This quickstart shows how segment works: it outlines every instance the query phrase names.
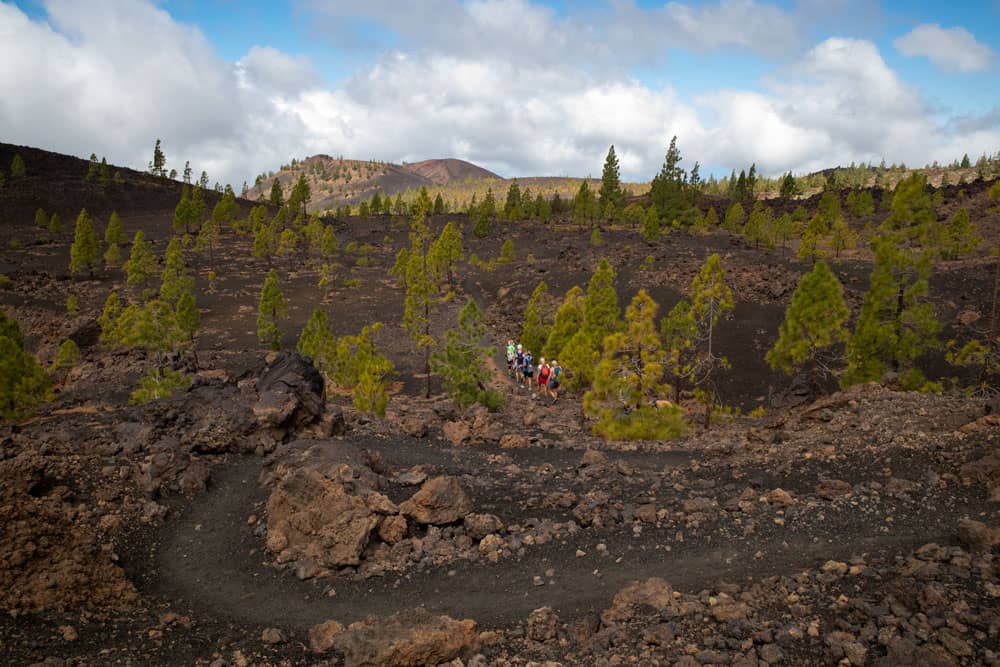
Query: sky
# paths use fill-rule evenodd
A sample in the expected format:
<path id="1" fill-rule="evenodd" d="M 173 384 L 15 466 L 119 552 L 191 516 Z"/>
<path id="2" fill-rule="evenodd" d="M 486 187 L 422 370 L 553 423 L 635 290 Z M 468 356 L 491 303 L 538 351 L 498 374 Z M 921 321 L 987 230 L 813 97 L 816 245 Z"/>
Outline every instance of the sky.
<path id="1" fill-rule="evenodd" d="M 724 175 L 755 163 L 760 174 L 803 173 L 853 162 L 925 164 L 1000 151 L 1000 0 L 953 2 L 849 0 L 381 0 L 0 0 L 0 140 L 87 157 L 93 152 L 113 163 L 144 169 L 159 137 L 170 168 L 205 170 L 211 182 L 239 184 L 291 160 L 318 153 L 396 162 L 449 157 L 468 160 L 506 176 L 599 176 L 610 144 L 615 146 L 625 180 L 648 181 L 658 170 L 673 135 L 689 169 L 698 160 L 703 174 Z"/>

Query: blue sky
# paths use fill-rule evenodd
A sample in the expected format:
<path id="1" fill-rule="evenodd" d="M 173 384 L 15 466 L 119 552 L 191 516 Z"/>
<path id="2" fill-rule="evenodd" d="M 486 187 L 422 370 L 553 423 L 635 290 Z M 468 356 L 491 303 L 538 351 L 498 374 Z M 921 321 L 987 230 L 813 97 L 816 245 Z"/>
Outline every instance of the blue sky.
<path id="1" fill-rule="evenodd" d="M 1 138 L 89 156 L 92 149 L 116 162 L 142 166 L 153 137 L 161 136 L 168 151 L 236 184 L 292 158 L 320 152 L 397 161 L 450 156 L 468 159 L 506 175 L 581 174 L 598 172 L 609 143 L 617 146 L 625 176 L 646 180 L 656 171 L 669 138 L 675 134 L 689 164 L 698 158 L 707 171 L 721 174 L 755 161 L 765 173 L 802 172 L 847 162 L 884 159 L 917 164 L 1000 150 L 1000 0 L 958 3 L 842 0 L 689 0 L 666 3 L 649 0 L 429 0 L 407 3 L 390 0 L 279 0 L 271 2 L 224 0 L 0 0 L 0 33 L 16 56 L 0 79 L 8 94 L 0 102 Z M 116 118 L 116 136 L 100 133 L 107 116 Z"/>

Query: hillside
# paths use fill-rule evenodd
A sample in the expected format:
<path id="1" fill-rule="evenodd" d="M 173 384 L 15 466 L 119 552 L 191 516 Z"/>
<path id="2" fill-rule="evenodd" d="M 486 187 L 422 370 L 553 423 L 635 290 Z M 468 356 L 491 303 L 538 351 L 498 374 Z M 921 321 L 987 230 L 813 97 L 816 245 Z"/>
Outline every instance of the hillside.
<path id="1" fill-rule="evenodd" d="M 303 173 L 310 185 L 312 196 L 310 210 L 323 211 L 369 199 L 376 193 L 392 195 L 424 187 L 447 186 L 472 180 L 503 180 L 500 176 L 473 164 L 458 159 L 436 159 L 401 165 L 384 162 L 347 159 L 320 154 L 309 157 L 301 161 L 294 160 L 274 174 L 258 176 L 248 196 L 251 200 L 269 196 L 274 179 L 278 180 L 286 194 Z"/>

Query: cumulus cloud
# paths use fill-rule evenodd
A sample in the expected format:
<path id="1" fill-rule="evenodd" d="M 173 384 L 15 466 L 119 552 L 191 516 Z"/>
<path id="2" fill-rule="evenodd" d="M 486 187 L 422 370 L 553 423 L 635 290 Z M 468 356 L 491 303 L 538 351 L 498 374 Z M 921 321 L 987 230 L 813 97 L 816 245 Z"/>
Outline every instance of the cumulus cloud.
<path id="1" fill-rule="evenodd" d="M 996 55 L 989 46 L 978 41 L 972 34 L 962 27 L 944 28 L 937 24 L 921 24 L 908 33 L 895 40 L 893 45 L 904 55 L 913 57 L 920 56 L 927 57 L 934 65 L 947 72 L 975 72 L 989 70 L 992 66 Z"/>
<path id="2" fill-rule="evenodd" d="M 480 53 L 470 48 L 476 31 L 457 36 L 455 50 L 432 37 L 422 45 L 386 51 L 334 89 L 322 84 L 308 60 L 265 47 L 254 47 L 235 63 L 223 62 L 198 29 L 178 24 L 157 5 L 129 0 L 94 0 L 84 8 L 70 0 L 51 0 L 45 21 L 32 20 L 13 5 L 0 3 L 0 36 L 10 56 L 0 74 L 0 88 L 17 94 L 0 96 L 0 123 L 5 139 L 85 156 L 93 151 L 115 162 L 144 167 L 156 137 L 163 138 L 169 166 L 180 167 L 186 159 L 213 179 L 238 184 L 291 159 L 320 152 L 397 161 L 444 157 L 462 157 L 505 175 L 598 175 L 609 144 L 615 144 L 625 177 L 648 180 L 659 168 L 669 139 L 676 134 L 688 168 L 695 161 L 726 172 L 755 161 L 763 173 L 812 170 L 859 160 L 949 161 L 967 151 L 971 156 L 1000 145 L 1000 125 L 995 114 L 940 124 L 923 104 L 920 92 L 900 80 L 869 41 L 839 38 L 827 39 L 777 71 L 760 90 L 722 89 L 685 101 L 670 86 L 652 87 L 621 72 L 584 68 L 574 58 L 508 59 L 503 48 L 487 45 L 517 31 L 522 48 L 539 48 L 550 26 L 558 32 L 574 21 L 522 0 L 477 0 L 461 5 L 474 26 L 494 26 Z M 738 10 L 757 5 L 727 0 L 696 11 L 669 4 L 656 11 L 661 20 L 694 26 L 721 7 Z M 411 4 L 370 0 L 371 12 L 398 9 L 400 27 L 417 19 Z M 580 22 L 578 33 L 553 37 L 569 44 L 584 44 L 593 30 Z M 512 10 L 530 12 L 541 33 L 509 18 Z M 457 7 L 456 0 L 428 0 L 441 10 Z M 623 16 L 633 8 L 630 1 L 611 6 Z"/>

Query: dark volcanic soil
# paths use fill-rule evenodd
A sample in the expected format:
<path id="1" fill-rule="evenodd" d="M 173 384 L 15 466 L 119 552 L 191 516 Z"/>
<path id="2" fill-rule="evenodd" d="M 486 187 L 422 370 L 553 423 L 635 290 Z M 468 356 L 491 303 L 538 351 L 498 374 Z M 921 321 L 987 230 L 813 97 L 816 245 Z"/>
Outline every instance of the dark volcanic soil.
<path id="1" fill-rule="evenodd" d="M 666 313 L 684 293 L 707 255 L 719 252 L 738 306 L 719 330 L 719 349 L 734 366 L 717 381 L 723 402 L 742 409 L 768 408 L 766 417 L 735 417 L 672 442 L 604 443 L 591 435 L 577 396 L 563 394 L 555 405 L 531 396 L 498 373 L 493 385 L 507 395 L 506 409 L 495 415 L 456 411 L 432 381 L 432 397 L 424 400 L 420 358 L 401 328 L 404 293 L 387 272 L 407 239 L 407 220 L 388 217 L 332 222 L 340 243 L 332 289 L 321 291 L 304 254 L 274 260 L 290 305 L 282 345 L 291 350 L 314 307 L 324 309 L 337 335 L 354 334 L 367 322 L 386 323 L 377 345 L 396 365 L 398 378 L 385 420 L 359 414 L 336 392 L 317 408 L 299 394 L 290 403 L 302 418 L 286 419 L 259 387 L 269 366 L 256 335 L 256 304 L 268 262 L 251 258 L 250 239 L 226 229 L 215 255 L 217 282 L 209 286 L 207 254 L 189 252 L 202 319 L 196 357 L 173 360 L 201 374 L 192 390 L 142 408 L 127 406 L 129 394 L 153 360 L 142 352 L 103 349 L 95 321 L 110 290 L 129 292 L 118 269 L 84 280 L 66 275 L 75 211 L 87 205 L 102 231 L 112 209 L 119 209 L 127 237 L 142 229 L 161 255 L 170 237 L 177 185 L 130 171 L 117 192 L 82 183 L 84 162 L 24 148 L 29 175 L 24 189 L 0 191 L 0 270 L 11 282 L 0 289 L 0 306 L 21 323 L 31 349 L 47 364 L 62 341 L 71 336 L 84 352 L 81 364 L 59 378 L 58 394 L 30 421 L 0 430 L 0 591 L 7 614 L 0 616 L 0 647 L 8 664 L 89 665 L 341 665 L 361 638 L 322 655 L 309 649 L 309 628 L 331 619 L 347 624 L 417 608 L 479 623 L 462 659 L 461 665 L 595 664 L 996 664 L 1000 651 L 996 557 L 1000 533 L 999 419 L 995 402 L 956 390 L 937 397 L 866 385 L 784 409 L 777 400 L 791 382 L 763 364 L 798 278 L 809 269 L 788 251 L 756 249 L 723 232 L 701 237 L 677 231 L 650 245 L 633 229 L 603 228 L 603 246 L 589 245 L 590 230 L 567 224 L 509 223 L 484 241 L 465 234 L 466 252 L 494 259 L 507 237 L 515 244 L 516 260 L 489 271 L 462 265 L 455 298 L 434 317 L 436 336 L 448 328 L 467 297 L 480 300 L 494 344 L 519 335 L 525 302 L 541 279 L 559 299 L 573 285 L 584 286 L 602 256 L 615 264 L 620 304 L 645 287 Z M 380 507 L 353 564 L 318 570 L 308 558 L 283 560 L 267 540 L 275 525 L 268 506 L 292 443 L 304 440 L 337 459 L 319 474 L 323 484 Z M 994 260 L 980 256 L 939 266 L 931 290 L 946 339 L 977 335 L 990 315 Z M 420 522 L 410 514 L 398 536 L 381 532 L 430 477 L 455 480 L 472 510 L 454 520 Z M 871 265 L 864 250 L 831 262 L 856 313 Z M 987 239 L 996 231 L 980 184 L 966 191 Z M 64 232 L 53 235 L 31 224 L 36 206 L 63 216 Z M 960 375 L 937 358 L 925 364 L 936 377 Z M 264 629 L 280 629 L 279 641 L 263 641 Z M 65 313 L 70 294 L 79 300 L 79 313 Z M 349 243 L 372 246 L 367 261 Z M 0 146 L 0 162 L 8 161 L 14 147 Z M 470 428 L 467 438 L 454 437 L 455 425 Z M 477 533 L 472 514 L 491 526 Z"/>

